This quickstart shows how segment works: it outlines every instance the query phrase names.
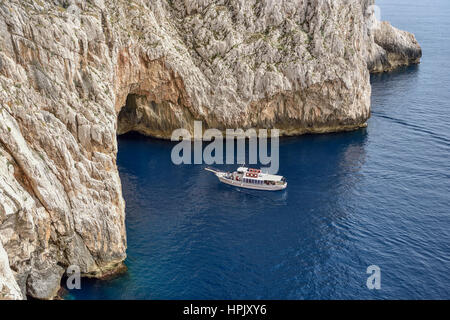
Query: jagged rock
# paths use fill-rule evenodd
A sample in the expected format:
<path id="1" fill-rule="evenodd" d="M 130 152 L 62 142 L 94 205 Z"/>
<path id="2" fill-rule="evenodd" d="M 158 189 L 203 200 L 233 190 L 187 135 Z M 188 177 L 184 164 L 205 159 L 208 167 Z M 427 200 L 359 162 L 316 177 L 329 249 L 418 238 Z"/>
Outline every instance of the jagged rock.
<path id="1" fill-rule="evenodd" d="M 391 71 L 401 66 L 406 66 L 419 63 L 422 56 L 422 50 L 414 35 L 408 32 L 399 30 L 393 27 L 387 22 L 381 22 L 378 27 L 373 30 L 375 43 L 379 47 L 374 57 L 369 62 L 369 68 L 371 72 L 382 72 Z"/>
<path id="2" fill-rule="evenodd" d="M 61 278 L 64 273 L 64 269 L 59 266 L 53 266 L 47 266 L 47 268 L 43 268 L 41 265 L 37 270 L 37 268 L 30 273 L 27 279 L 27 293 L 31 296 L 36 299 L 52 299 L 56 298 L 60 287 Z"/>
<path id="3" fill-rule="evenodd" d="M 134 130 L 154 136 L 168 138 L 174 129 L 184 127 L 192 131 L 194 119 L 204 121 L 204 127 L 227 128 L 279 128 L 283 134 L 348 130 L 363 127 L 370 114 L 370 85 L 367 64 L 375 53 L 375 39 L 387 52 L 392 67 L 402 61 L 406 35 L 382 25 L 378 34 L 368 31 L 366 10 L 370 1 L 358 0 L 277 1 L 237 0 L 230 1 L 174 0 L 170 1 L 74 0 L 34 1 L 30 0 L 0 1 L 0 241 L 8 256 L 0 254 L 0 298 L 23 298 L 27 295 L 43 299 L 55 296 L 63 270 L 70 265 L 79 265 L 84 276 L 101 277 L 123 269 L 122 263 L 126 255 L 125 214 L 120 181 L 116 164 L 117 147 L 116 134 Z"/>
<path id="4" fill-rule="evenodd" d="M 378 21 L 375 16 L 375 11 L 368 5 L 373 5 L 374 0 L 369 0 L 366 9 L 366 19 L 368 27 L 368 35 L 370 40 L 367 47 L 367 61 L 369 70 L 373 73 L 388 72 L 402 66 L 406 66 L 420 63 L 422 55 L 422 50 L 414 35 L 408 32 L 400 30 L 392 26 L 389 22 L 383 21 Z"/>
<path id="5" fill-rule="evenodd" d="M 0 300 L 12 300 L 23 299 L 23 296 L 17 283 L 12 270 L 10 269 L 8 257 L 0 241 Z"/>

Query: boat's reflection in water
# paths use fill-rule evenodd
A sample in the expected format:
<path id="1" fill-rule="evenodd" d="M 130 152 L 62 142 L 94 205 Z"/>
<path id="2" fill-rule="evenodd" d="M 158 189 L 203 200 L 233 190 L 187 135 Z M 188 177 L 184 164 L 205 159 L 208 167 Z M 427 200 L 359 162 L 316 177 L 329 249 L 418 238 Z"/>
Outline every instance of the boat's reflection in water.
<path id="1" fill-rule="evenodd" d="M 286 205 L 288 197 L 288 191 L 287 189 L 279 191 L 265 191 L 248 189 L 244 188 L 236 187 L 225 185 L 221 186 L 225 189 L 231 189 L 246 196 L 250 198 L 254 198 L 262 201 L 266 200 L 269 202 L 268 205 Z"/>

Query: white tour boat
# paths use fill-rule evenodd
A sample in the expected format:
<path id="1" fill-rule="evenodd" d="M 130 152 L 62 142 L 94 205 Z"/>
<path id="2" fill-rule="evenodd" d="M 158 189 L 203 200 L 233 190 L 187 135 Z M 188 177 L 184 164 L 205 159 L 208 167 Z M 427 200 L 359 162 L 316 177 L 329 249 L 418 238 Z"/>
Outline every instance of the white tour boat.
<path id="1" fill-rule="evenodd" d="M 282 176 L 274 175 L 262 172 L 261 170 L 244 167 L 240 167 L 234 172 L 224 172 L 216 170 L 209 168 L 205 168 L 205 170 L 212 172 L 216 175 L 221 182 L 230 185 L 243 188 L 259 190 L 274 191 L 284 190 L 287 186 L 286 179 Z"/>

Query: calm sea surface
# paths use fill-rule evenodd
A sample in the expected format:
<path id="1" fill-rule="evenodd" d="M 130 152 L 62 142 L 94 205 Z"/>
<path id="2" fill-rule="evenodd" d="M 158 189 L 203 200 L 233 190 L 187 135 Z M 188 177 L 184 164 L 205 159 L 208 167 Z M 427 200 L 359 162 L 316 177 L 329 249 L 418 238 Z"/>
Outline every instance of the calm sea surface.
<path id="1" fill-rule="evenodd" d="M 171 143 L 132 135 L 120 137 L 118 163 L 127 207 L 128 257 L 126 261 L 129 271 L 126 275 L 107 282 L 82 279 L 82 290 L 70 292 L 68 298 L 85 299 L 429 299 L 450 299 L 450 126 L 450 3 L 446 0 L 416 1 L 385 1 L 377 1 L 381 8 L 382 19 L 391 21 L 397 27 L 414 32 L 425 53 L 421 65 L 373 77 L 372 115 L 368 128 L 355 132 L 281 139 L 280 147 L 280 173 L 287 177 L 289 184 L 287 192 L 271 193 L 240 190 L 220 184 L 213 175 L 203 170 L 204 166 L 175 166 L 170 161 Z M 381 290 L 368 290 L 366 286 L 368 265 L 378 265 L 381 269 Z"/>

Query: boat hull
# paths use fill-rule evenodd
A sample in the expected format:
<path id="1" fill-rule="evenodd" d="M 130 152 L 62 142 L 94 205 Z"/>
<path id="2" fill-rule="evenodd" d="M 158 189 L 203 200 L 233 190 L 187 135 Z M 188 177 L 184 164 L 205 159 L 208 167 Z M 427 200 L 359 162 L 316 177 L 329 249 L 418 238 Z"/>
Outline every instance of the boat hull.
<path id="1" fill-rule="evenodd" d="M 221 176 L 218 176 L 219 180 L 223 183 L 233 186 L 243 188 L 255 190 L 268 191 L 280 191 L 286 189 L 287 185 L 287 183 L 286 183 L 282 185 L 257 185 L 253 184 L 245 183 L 242 181 L 231 180 Z"/>

